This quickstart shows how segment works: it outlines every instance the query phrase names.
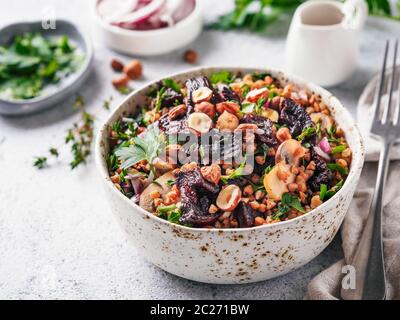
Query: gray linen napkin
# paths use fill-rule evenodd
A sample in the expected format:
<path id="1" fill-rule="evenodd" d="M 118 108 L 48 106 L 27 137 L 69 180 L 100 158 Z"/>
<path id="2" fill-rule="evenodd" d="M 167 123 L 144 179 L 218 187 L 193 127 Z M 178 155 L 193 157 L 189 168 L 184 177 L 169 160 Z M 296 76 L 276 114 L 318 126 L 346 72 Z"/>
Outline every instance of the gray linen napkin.
<path id="1" fill-rule="evenodd" d="M 344 253 L 344 258 L 322 272 L 313 279 L 309 285 L 306 299 L 317 300 L 321 299 L 325 300 L 340 299 L 341 284 L 344 274 L 341 269 L 351 260 L 359 242 L 368 215 L 376 177 L 377 167 L 377 163 L 367 163 L 364 167 L 358 189 L 352 202 L 349 211 L 346 216 L 341 229 L 342 245 Z M 387 277 L 387 299 L 400 299 L 400 195 L 398 191 L 398 187 L 400 179 L 400 161 L 394 161 L 391 164 L 385 191 L 384 201 L 383 234 L 384 249 Z"/>

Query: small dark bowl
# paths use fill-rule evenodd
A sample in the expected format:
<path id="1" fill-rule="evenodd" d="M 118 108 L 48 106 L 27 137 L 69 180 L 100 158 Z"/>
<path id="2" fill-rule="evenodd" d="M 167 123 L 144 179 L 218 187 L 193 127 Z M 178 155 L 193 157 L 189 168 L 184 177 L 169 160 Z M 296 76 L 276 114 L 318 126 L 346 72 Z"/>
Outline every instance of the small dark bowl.
<path id="1" fill-rule="evenodd" d="M 69 96 L 81 86 L 88 75 L 92 66 L 93 56 L 93 51 L 91 43 L 87 35 L 82 32 L 73 24 L 65 20 L 56 20 L 56 29 L 43 29 L 41 21 L 25 22 L 14 23 L 6 26 L 0 30 L 0 46 L 9 44 L 16 35 L 28 32 L 40 32 L 44 37 L 67 35 L 74 45 L 84 53 L 85 58 L 82 64 L 78 70 L 61 80 L 61 81 L 53 91 L 31 99 L 23 100 L 5 100 L 0 98 L 0 114 L 5 115 L 25 115 L 35 113 L 56 105 L 60 101 Z"/>

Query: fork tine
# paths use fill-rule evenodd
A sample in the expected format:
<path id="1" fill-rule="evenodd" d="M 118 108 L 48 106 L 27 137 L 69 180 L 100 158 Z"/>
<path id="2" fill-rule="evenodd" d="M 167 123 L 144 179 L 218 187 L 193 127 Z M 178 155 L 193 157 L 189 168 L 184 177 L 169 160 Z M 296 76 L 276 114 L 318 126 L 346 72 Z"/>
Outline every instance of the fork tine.
<path id="1" fill-rule="evenodd" d="M 393 58 L 392 74 L 391 75 L 389 93 L 389 97 L 386 107 L 385 105 L 384 113 L 382 118 L 382 122 L 385 123 L 388 121 L 388 117 L 392 116 L 391 115 L 391 110 L 394 108 L 392 107 L 393 97 L 394 87 L 396 75 L 396 66 L 397 58 L 398 44 L 398 40 L 396 40 Z"/>
<path id="2" fill-rule="evenodd" d="M 389 40 L 387 40 L 386 43 L 384 58 L 383 65 L 381 72 L 379 83 L 379 86 L 377 92 L 375 109 L 374 114 L 374 121 L 380 120 L 379 119 L 381 102 L 384 89 L 386 72 L 386 67 L 388 54 L 389 46 Z"/>

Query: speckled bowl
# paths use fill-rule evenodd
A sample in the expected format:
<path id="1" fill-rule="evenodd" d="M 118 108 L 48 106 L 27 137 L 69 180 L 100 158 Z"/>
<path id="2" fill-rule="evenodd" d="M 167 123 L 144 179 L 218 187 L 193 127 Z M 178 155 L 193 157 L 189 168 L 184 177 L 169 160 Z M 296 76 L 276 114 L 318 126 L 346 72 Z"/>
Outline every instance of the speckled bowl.
<path id="1" fill-rule="evenodd" d="M 122 116 L 134 113 L 143 102 L 148 86 L 134 92 L 127 97 L 102 126 L 98 135 L 96 145 L 96 154 L 97 166 L 114 214 L 132 242 L 146 259 L 163 269 L 173 274 L 196 281 L 219 284 L 230 284 L 254 282 L 273 278 L 294 270 L 307 263 L 319 254 L 331 242 L 339 228 L 348 209 L 359 179 L 364 160 L 364 149 L 361 136 L 350 114 L 332 94 L 320 87 L 277 71 L 248 68 L 200 68 L 170 76 L 179 82 L 193 76 L 208 75 L 221 70 L 248 72 L 269 72 L 284 84 L 289 82 L 321 95 L 323 101 L 330 109 L 337 122 L 345 131 L 347 140 L 353 152 L 353 159 L 348 177 L 342 189 L 332 198 L 307 214 L 289 221 L 256 227 L 239 229 L 210 229 L 190 228 L 170 223 L 147 212 L 127 198 L 114 187 L 108 175 L 105 157 L 108 151 L 108 134 L 110 124 Z"/>

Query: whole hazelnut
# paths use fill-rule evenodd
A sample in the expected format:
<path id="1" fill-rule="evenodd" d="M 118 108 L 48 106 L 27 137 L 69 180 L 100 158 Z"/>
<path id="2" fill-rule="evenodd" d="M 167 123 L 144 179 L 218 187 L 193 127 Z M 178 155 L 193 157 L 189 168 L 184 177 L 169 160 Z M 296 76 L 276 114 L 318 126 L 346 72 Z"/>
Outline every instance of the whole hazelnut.
<path id="1" fill-rule="evenodd" d="M 216 127 L 221 130 L 226 130 L 233 131 L 238 127 L 239 123 L 239 119 L 234 115 L 226 111 L 224 111 L 218 118 Z"/>
<path id="2" fill-rule="evenodd" d="M 129 79 L 126 75 L 125 75 L 122 76 L 114 79 L 112 81 L 113 86 L 116 88 L 126 87 L 128 85 Z"/>
<path id="3" fill-rule="evenodd" d="M 134 80 L 140 78 L 142 75 L 143 68 L 141 62 L 138 60 L 132 60 L 131 62 L 124 66 L 123 71 L 130 79 Z"/>
<path id="4" fill-rule="evenodd" d="M 183 60 L 188 63 L 191 64 L 195 64 L 197 62 L 198 58 L 198 53 L 196 51 L 189 49 L 190 50 L 186 50 L 183 55 Z"/>
<path id="5" fill-rule="evenodd" d="M 124 65 L 120 60 L 116 59 L 112 59 L 111 62 L 111 67 L 114 71 L 118 72 L 122 72 L 122 71 L 124 67 Z"/>

